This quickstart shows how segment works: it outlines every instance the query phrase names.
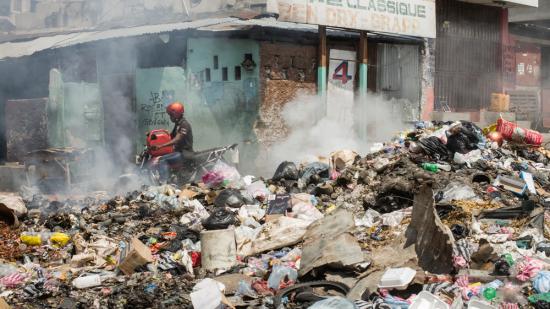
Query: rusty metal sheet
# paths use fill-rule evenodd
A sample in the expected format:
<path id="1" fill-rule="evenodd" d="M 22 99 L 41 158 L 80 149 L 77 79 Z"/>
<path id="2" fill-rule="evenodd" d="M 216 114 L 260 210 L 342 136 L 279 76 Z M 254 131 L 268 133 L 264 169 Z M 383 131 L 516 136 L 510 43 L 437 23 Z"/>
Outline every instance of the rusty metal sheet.
<path id="1" fill-rule="evenodd" d="M 355 226 L 353 215 L 349 212 L 343 209 L 339 209 L 334 212 L 316 221 L 309 226 L 304 236 L 304 242 L 302 254 L 301 265 L 299 272 L 300 276 L 304 275 L 315 268 L 325 265 L 336 263 L 345 266 L 363 262 L 364 258 L 361 248 L 356 238 L 349 233 Z"/>
<path id="2" fill-rule="evenodd" d="M 437 0 L 437 47 L 435 51 L 435 94 L 436 106 L 447 106 L 456 111 L 478 110 L 489 106 L 491 93 L 499 92 L 502 73 L 502 48 L 500 34 L 501 8 L 468 4 L 453 0 Z"/>
<path id="3" fill-rule="evenodd" d="M 541 72 L 541 52 L 539 47 L 530 45 L 526 46 L 521 44 L 517 49 L 516 54 L 516 84 L 519 86 L 525 86 L 536 87 L 540 86 L 541 78 L 540 80 Z"/>
<path id="4" fill-rule="evenodd" d="M 539 117 L 540 110 L 539 99 L 539 94 L 538 90 L 511 90 L 507 92 L 510 96 L 510 112 L 514 112 L 516 115 L 516 120 L 525 121 L 536 121 Z"/>
<path id="5" fill-rule="evenodd" d="M 406 232 L 407 242 L 404 247 L 414 244 L 420 267 L 429 272 L 437 274 L 445 274 L 450 273 L 453 269 L 452 256 L 453 252 L 454 238 L 449 228 L 442 223 L 436 211 L 432 188 L 428 185 L 424 185 L 414 199 L 412 218 Z"/>

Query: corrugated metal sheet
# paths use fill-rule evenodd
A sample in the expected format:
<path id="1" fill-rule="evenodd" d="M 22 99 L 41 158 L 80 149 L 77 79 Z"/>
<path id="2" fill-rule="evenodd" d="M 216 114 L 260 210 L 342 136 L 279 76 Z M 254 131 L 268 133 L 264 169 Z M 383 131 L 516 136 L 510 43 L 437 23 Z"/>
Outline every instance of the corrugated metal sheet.
<path id="1" fill-rule="evenodd" d="M 487 6 L 464 3 L 453 0 L 437 0 L 437 37 L 435 56 L 436 60 L 435 83 L 436 109 L 440 109 L 446 105 L 455 110 L 478 110 L 489 105 L 491 92 L 499 92 L 502 67 L 502 57 L 500 37 L 501 33 L 500 27 L 501 9 Z"/>
<path id="2" fill-rule="evenodd" d="M 378 44 L 377 59 L 377 81 L 378 91 L 390 98 L 401 100 L 396 102 L 394 108 L 403 111 L 403 115 L 410 115 L 412 120 L 416 120 L 420 106 L 421 83 L 420 78 L 420 63 L 419 46 L 415 45 L 389 44 Z"/>
<path id="3" fill-rule="evenodd" d="M 129 37 L 150 34 L 156 34 L 189 29 L 195 29 L 205 31 L 240 31 L 250 29 L 254 27 L 259 27 L 279 29 L 286 29 L 303 32 L 317 32 L 318 27 L 314 25 L 278 21 L 273 18 L 269 18 L 242 20 L 237 18 L 228 17 L 224 18 L 205 19 L 187 22 L 144 26 L 97 31 L 81 32 L 69 34 L 42 37 L 27 41 L 17 42 L 9 42 L 0 44 L 0 60 L 28 56 L 40 51 L 71 46 L 86 43 L 102 40 Z M 390 38 L 407 42 L 418 42 L 422 39 L 417 38 L 393 34 L 369 32 L 368 37 L 385 38 Z M 334 29 L 328 31 L 329 36 L 358 37 L 357 33 Z"/>
<path id="4" fill-rule="evenodd" d="M 178 30 L 193 29 L 218 24 L 226 23 L 239 20 L 235 18 L 218 18 L 216 19 L 207 19 L 188 22 L 143 26 L 128 28 L 123 28 L 100 31 L 81 32 L 69 34 L 45 37 L 41 37 L 33 40 L 21 42 L 11 42 L 0 44 L 0 59 L 10 58 L 14 58 L 31 55 L 42 50 L 59 48 L 107 39 L 129 37 L 150 34 L 164 33 Z"/>

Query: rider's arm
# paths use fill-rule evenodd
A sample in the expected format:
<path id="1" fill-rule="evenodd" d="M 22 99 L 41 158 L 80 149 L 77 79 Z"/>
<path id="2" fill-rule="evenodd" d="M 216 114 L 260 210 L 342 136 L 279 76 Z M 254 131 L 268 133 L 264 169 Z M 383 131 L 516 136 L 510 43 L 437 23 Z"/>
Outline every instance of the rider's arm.
<path id="1" fill-rule="evenodd" d="M 164 144 L 159 145 L 156 147 L 161 148 L 162 148 L 175 145 L 176 144 L 181 141 L 184 137 L 184 135 L 180 133 L 177 133 L 175 137 L 170 141 Z"/>

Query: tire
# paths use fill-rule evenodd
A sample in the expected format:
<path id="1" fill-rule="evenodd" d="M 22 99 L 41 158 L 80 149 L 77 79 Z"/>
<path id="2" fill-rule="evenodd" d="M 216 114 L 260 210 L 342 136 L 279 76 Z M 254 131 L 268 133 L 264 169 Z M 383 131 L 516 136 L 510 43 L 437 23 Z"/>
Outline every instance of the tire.
<path id="1" fill-rule="evenodd" d="M 288 295 L 294 291 L 297 291 L 301 289 L 315 287 L 328 287 L 334 290 L 338 290 L 340 292 L 345 295 L 349 292 L 350 288 L 346 285 L 338 282 L 328 281 L 322 280 L 324 281 L 314 281 L 302 283 L 299 283 L 281 290 L 278 292 L 274 298 L 274 307 L 277 308 L 281 305 L 284 298 Z"/>

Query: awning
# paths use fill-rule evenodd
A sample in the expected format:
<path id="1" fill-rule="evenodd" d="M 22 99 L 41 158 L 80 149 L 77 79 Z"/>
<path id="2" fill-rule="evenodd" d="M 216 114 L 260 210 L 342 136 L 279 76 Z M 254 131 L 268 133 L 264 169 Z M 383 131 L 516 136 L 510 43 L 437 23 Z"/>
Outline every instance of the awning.
<path id="1" fill-rule="evenodd" d="M 132 37 L 150 34 L 158 34 L 181 30 L 194 29 L 202 31 L 222 32 L 241 31 L 257 27 L 269 28 L 305 32 L 317 32 L 319 28 L 315 25 L 305 24 L 290 22 L 278 21 L 274 18 L 251 19 L 245 20 L 232 17 L 221 18 L 205 19 L 194 21 L 177 23 L 142 26 L 98 31 L 80 32 L 75 33 L 51 36 L 46 36 L 26 41 L 16 42 L 8 42 L 0 44 L 0 61 L 11 58 L 15 58 L 32 55 L 38 52 L 49 49 L 54 49 L 66 47 L 103 40 L 128 37 Z M 418 38 L 392 34 L 369 32 L 369 37 L 379 37 L 410 42 L 419 42 Z M 340 36 L 350 36 L 359 35 L 352 31 L 348 32 L 345 30 L 329 29 L 329 35 Z"/>
<path id="2" fill-rule="evenodd" d="M 205 19 L 194 21 L 168 24 L 152 25 L 96 31 L 82 32 L 52 36 L 40 37 L 32 40 L 19 42 L 9 42 L 0 44 L 0 60 L 8 58 L 16 58 L 30 55 L 43 50 L 60 48 L 102 40 L 137 36 L 149 34 L 157 34 L 180 30 L 192 29 L 230 22 L 238 19 L 228 18 Z"/>

